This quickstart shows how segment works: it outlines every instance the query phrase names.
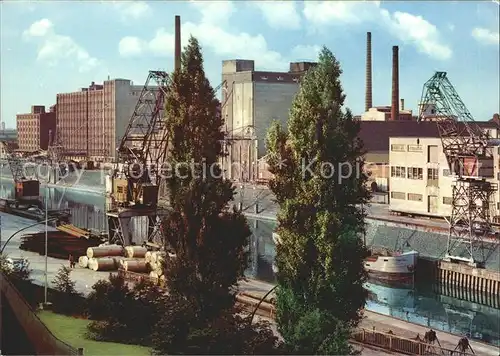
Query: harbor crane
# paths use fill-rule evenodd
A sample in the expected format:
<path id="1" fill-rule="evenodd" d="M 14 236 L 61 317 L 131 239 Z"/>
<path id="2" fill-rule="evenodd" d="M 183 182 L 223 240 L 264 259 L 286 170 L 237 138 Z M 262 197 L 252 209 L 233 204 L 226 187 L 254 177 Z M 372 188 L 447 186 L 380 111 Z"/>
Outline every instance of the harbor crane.
<path id="1" fill-rule="evenodd" d="M 170 173 L 166 166 L 169 143 L 169 134 L 166 129 L 165 98 L 169 90 L 170 80 L 169 74 L 164 71 L 150 71 L 124 135 L 117 150 L 118 158 L 112 178 L 112 199 L 111 206 L 107 213 L 110 242 L 126 245 L 136 243 L 132 237 L 138 233 L 138 228 L 145 225 L 147 243 L 152 244 L 156 247 L 162 245 L 161 229 L 161 219 L 167 215 L 167 210 L 158 206 L 159 195 L 164 188 L 165 176 Z M 214 91 L 224 88 L 224 81 Z"/>
<path id="2" fill-rule="evenodd" d="M 137 222 L 142 226 L 147 220 L 147 237 L 148 243 L 158 241 L 160 231 L 161 217 L 167 213 L 158 208 L 158 201 L 159 189 L 162 183 L 161 165 L 165 162 L 168 144 L 168 133 L 165 129 L 166 124 L 165 107 L 165 97 L 168 91 L 170 79 L 169 74 L 164 71 L 150 71 L 124 135 L 117 149 L 117 156 L 118 160 L 112 178 L 112 205 L 107 214 L 108 218 L 109 236 L 110 242 L 121 244 L 134 244 L 133 235 L 136 235 Z"/>
<path id="3" fill-rule="evenodd" d="M 441 138 L 442 148 L 453 180 L 452 187 L 452 208 L 449 220 L 449 231 L 445 259 L 451 261 L 464 262 L 477 267 L 483 267 L 487 258 L 486 253 L 489 244 L 488 240 L 493 233 L 490 212 L 493 194 L 497 191 L 499 185 L 486 179 L 494 178 L 493 159 L 493 143 L 489 133 L 477 124 L 447 77 L 447 72 L 436 72 L 423 86 L 418 121 L 435 121 Z"/>
<path id="4" fill-rule="evenodd" d="M 28 157 L 24 154 L 18 151 L 18 146 L 17 142 L 6 141 L 2 141 L 6 154 L 7 161 L 12 175 L 15 186 L 15 198 L 13 202 L 8 202 L 13 204 L 17 207 L 21 205 L 29 207 L 35 206 L 41 209 L 43 205 L 40 199 L 40 183 L 38 179 L 26 177 L 26 170 L 25 163 L 40 156 L 38 152 L 30 157 Z"/>

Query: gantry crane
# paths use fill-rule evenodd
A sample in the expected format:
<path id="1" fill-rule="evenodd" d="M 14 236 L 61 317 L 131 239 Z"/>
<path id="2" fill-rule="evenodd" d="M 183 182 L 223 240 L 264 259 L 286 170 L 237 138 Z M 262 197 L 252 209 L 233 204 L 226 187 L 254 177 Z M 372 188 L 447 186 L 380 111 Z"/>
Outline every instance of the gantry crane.
<path id="1" fill-rule="evenodd" d="M 491 223 L 490 210 L 493 194 L 498 188 L 498 184 L 490 182 L 485 178 L 493 178 L 493 151 L 489 134 L 476 123 L 447 77 L 446 72 L 436 72 L 424 85 L 420 104 L 419 121 L 425 121 L 432 120 L 436 122 L 441 139 L 443 151 L 446 157 L 450 172 L 454 180 L 452 186 L 452 209 L 449 224 L 449 232 L 445 259 L 449 260 L 466 262 L 472 265 L 481 267 L 486 259 L 487 241 L 493 232 Z"/>
<path id="2" fill-rule="evenodd" d="M 126 244 L 131 244 L 145 241 L 134 241 L 133 235 L 137 235 L 137 228 L 142 225 L 146 231 L 147 242 L 162 246 L 162 239 L 160 229 L 161 220 L 167 213 L 166 209 L 158 207 L 158 199 L 161 188 L 167 173 L 166 168 L 169 140 L 169 134 L 166 129 L 165 102 L 165 97 L 168 92 L 170 79 L 168 73 L 164 71 L 150 71 L 124 135 L 117 150 L 118 158 L 112 179 L 112 202 L 107 214 L 108 219 L 109 239 L 111 243 Z M 222 82 L 215 90 L 219 90 L 226 82 Z M 229 96 L 226 94 L 226 103 Z"/>
<path id="3" fill-rule="evenodd" d="M 30 157 L 26 157 L 26 155 L 18 151 L 18 145 L 16 142 L 2 141 L 5 149 L 7 161 L 12 174 L 13 179 L 15 186 L 15 198 L 14 203 L 16 207 L 20 205 L 43 207 L 40 198 L 40 183 L 38 179 L 26 177 L 26 168 L 25 163 L 29 161 Z M 34 154 L 31 158 L 35 158 L 38 155 Z"/>
<path id="4" fill-rule="evenodd" d="M 158 196 L 159 188 L 162 183 L 161 165 L 165 162 L 168 144 L 168 134 L 165 128 L 165 95 L 167 94 L 170 80 L 167 71 L 150 71 L 124 135 L 117 150 L 117 162 L 112 179 L 113 190 L 112 199 L 112 205 L 107 213 L 110 242 L 122 244 L 132 244 L 138 242 L 133 240 L 134 227 L 147 221 L 147 242 L 158 242 L 161 217 L 167 213 L 158 208 Z"/>

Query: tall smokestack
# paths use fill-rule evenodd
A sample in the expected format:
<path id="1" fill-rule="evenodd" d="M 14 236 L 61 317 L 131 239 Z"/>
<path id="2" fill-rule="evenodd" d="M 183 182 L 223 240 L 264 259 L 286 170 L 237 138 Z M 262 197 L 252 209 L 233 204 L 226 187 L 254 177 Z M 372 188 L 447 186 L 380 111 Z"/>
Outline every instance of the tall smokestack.
<path id="1" fill-rule="evenodd" d="M 180 70 L 181 66 L 181 25 L 180 16 L 176 15 L 175 18 L 175 48 L 174 59 L 175 71 Z"/>
<path id="2" fill-rule="evenodd" d="M 371 32 L 367 32 L 366 47 L 366 81 L 365 104 L 365 112 L 372 108 L 372 60 L 371 37 Z"/>
<path id="3" fill-rule="evenodd" d="M 399 65 L 398 50 L 398 46 L 393 46 L 392 70 L 392 101 L 391 116 L 391 120 L 399 120 Z"/>

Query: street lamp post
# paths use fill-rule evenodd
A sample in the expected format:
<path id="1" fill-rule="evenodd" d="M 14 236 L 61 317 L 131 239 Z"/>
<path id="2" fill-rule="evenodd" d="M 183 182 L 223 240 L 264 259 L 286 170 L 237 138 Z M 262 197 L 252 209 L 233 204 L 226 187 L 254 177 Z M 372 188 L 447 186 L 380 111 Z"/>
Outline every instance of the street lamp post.
<path id="1" fill-rule="evenodd" d="M 45 276 L 44 297 L 44 304 L 47 305 L 48 299 L 47 301 L 48 291 L 48 184 L 46 184 L 45 195 Z"/>

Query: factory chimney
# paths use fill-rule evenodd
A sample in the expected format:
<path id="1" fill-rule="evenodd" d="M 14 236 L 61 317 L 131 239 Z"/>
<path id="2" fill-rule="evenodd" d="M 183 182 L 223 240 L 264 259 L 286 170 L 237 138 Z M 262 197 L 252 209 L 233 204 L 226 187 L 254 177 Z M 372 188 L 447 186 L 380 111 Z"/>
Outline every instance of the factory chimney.
<path id="1" fill-rule="evenodd" d="M 175 18 L 175 40 L 174 59 L 175 71 L 180 70 L 181 66 L 181 25 L 180 16 L 176 15 Z"/>
<path id="2" fill-rule="evenodd" d="M 373 106 L 372 103 L 372 59 L 371 36 L 371 32 L 367 32 L 366 47 L 366 81 L 365 104 L 365 113 Z"/>
<path id="3" fill-rule="evenodd" d="M 399 65 L 398 50 L 398 46 L 393 46 L 392 70 L 392 99 L 391 116 L 391 120 L 399 120 Z"/>

